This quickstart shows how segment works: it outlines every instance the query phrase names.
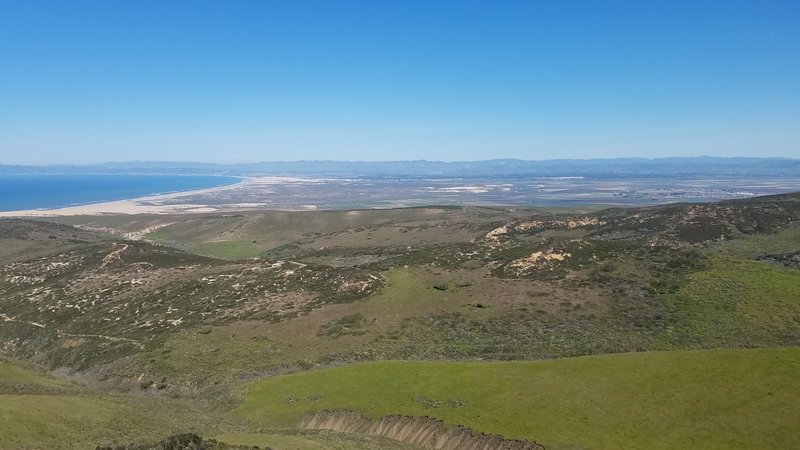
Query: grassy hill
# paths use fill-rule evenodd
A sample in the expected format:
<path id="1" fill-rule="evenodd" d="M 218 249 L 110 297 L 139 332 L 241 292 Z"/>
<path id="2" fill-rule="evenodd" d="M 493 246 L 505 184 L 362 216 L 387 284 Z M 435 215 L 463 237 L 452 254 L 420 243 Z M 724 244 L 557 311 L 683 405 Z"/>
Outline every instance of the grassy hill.
<path id="1" fill-rule="evenodd" d="M 800 364 L 800 348 L 629 353 L 532 362 L 372 362 L 261 379 L 243 385 L 244 402 L 232 409 L 204 407 L 203 401 L 120 395 L 85 390 L 4 362 L 0 364 L 0 388 L 11 383 L 24 383 L 45 389 L 38 394 L 0 394 L 0 422 L 5 426 L 0 434 L 0 448 L 86 448 L 118 442 L 153 442 L 169 434 L 192 431 L 231 444 L 270 446 L 277 449 L 401 449 L 407 446 L 377 437 L 342 435 L 324 431 L 294 430 L 307 413 L 354 411 L 373 419 L 396 415 L 436 418 L 446 425 L 465 425 L 474 431 L 539 442 L 549 449 L 688 448 L 794 448 L 800 445 L 800 433 L 795 426 L 800 420 L 800 394 L 794 387 Z"/>
<path id="2" fill-rule="evenodd" d="M 164 435 L 187 426 L 186 416 L 178 408 L 158 399 L 132 398 L 101 393 L 61 379 L 54 378 L 11 362 L 0 360 L 0 422 L 2 429 L 0 436 L 0 448 L 14 449 L 45 448 L 84 449 L 117 439 L 130 440 Z M 202 414 L 193 414 L 195 420 L 202 421 Z"/>
<path id="3" fill-rule="evenodd" d="M 122 382 L 145 375 L 142 385 L 194 390 L 214 383 L 329 364 L 376 359 L 534 359 L 647 350 L 800 345 L 799 271 L 773 263 L 800 250 L 800 195 L 783 195 L 702 205 L 684 204 L 598 211 L 505 210 L 489 208 L 412 208 L 384 211 L 261 212 L 232 215 L 142 216 L 97 216 L 67 220 L 83 229 L 32 221 L 0 221 L 0 228 L 19 245 L 39 246 L 42 241 L 64 242 L 50 254 L 8 258 L 0 267 L 0 293 L 4 297 L 0 335 L 6 354 L 56 368 L 78 369 L 88 377 Z M 190 253 L 234 242 L 260 249 L 257 258 L 227 260 Z M 157 232 L 158 242 L 126 239 Z"/>
<path id="4" fill-rule="evenodd" d="M 697 414 L 710 417 L 712 408 L 735 409 L 721 400 L 725 385 L 763 394 L 779 412 L 785 408 L 744 374 L 732 381 L 722 371 L 773 369 L 768 354 L 792 367 L 795 348 L 800 345 L 800 193 L 725 202 L 608 210 L 429 207 L 374 211 L 249 212 L 233 215 L 213 214 L 70 217 L 58 223 L 12 219 L 0 221 L 0 354 L 60 376 L 58 380 L 0 365 L 7 420 L 16 421 L 14 443 L 79 439 L 81 424 L 89 424 L 88 437 L 155 441 L 173 432 L 199 430 L 244 445 L 311 441 L 333 448 L 393 446 L 378 436 L 343 437 L 310 430 L 275 433 L 275 427 L 295 426 L 306 411 L 349 408 L 374 417 L 386 414 L 427 415 L 485 432 L 530 439 L 560 448 L 641 446 L 661 433 L 688 445 L 696 438 L 703 446 L 753 444 L 720 420 L 705 423 L 677 406 L 657 415 L 626 416 L 620 411 L 640 400 L 614 390 L 637 382 L 628 373 L 692 403 L 670 380 L 689 386 L 696 378 Z M 589 422 L 554 413 L 550 422 L 535 409 L 513 412 L 519 396 L 549 402 L 534 392 L 509 390 L 509 395 L 474 390 L 515 371 L 558 393 L 559 382 L 531 375 L 551 363 L 564 389 L 585 392 L 592 405 L 552 405 L 555 411 L 572 411 Z M 413 371 L 432 374 L 431 391 L 398 398 L 365 388 L 363 402 L 349 403 L 335 391 L 286 393 L 281 399 L 256 395 L 261 383 L 277 383 L 270 392 L 284 392 L 294 379 L 274 376 L 297 372 L 314 386 L 333 387 L 338 372 L 366 383 L 371 376 L 383 381 L 376 386 L 417 386 Z M 479 412 L 509 408 L 509 417 L 539 417 L 541 433 L 523 433 L 528 425 Z M 782 447 L 789 432 L 775 428 L 775 440 L 755 433 L 767 447 Z M 710 372 L 718 375 L 720 394 L 702 371 L 698 355 L 706 355 Z M 228 414 L 243 401 L 241 385 L 257 379 L 238 414 Z M 475 374 L 473 381 L 447 390 L 462 371 Z M 609 389 L 605 398 L 592 396 L 580 383 Z M 672 398 L 639 391 L 658 405 Z M 614 353 L 631 354 L 574 360 L 563 358 Z M 740 397 L 741 403 L 758 412 L 756 398 Z M 774 371 L 764 374 L 783 387 L 787 381 Z M 726 352 L 721 349 L 770 348 L 762 352 Z M 618 397 L 613 415 L 600 405 Z M 585 381 L 569 381 L 569 373 L 591 375 Z M 480 404 L 477 397 L 498 398 L 498 404 Z M 144 413 L 152 407 L 165 412 L 164 418 Z M 566 427 L 586 429 L 585 435 L 568 434 Z M 631 420 L 637 430 L 628 432 L 622 422 Z M 117 423 L 137 423 L 128 433 Z M 700 349 L 720 349 L 709 353 L 684 353 Z M 381 360 L 373 365 L 338 366 Z M 495 365 L 477 361 L 515 361 Z"/>
<path id="5" fill-rule="evenodd" d="M 248 383 L 244 403 L 235 414 L 258 423 L 289 426 L 298 423 L 305 413 L 322 410 L 355 410 L 374 418 L 396 414 L 434 417 L 448 423 L 465 425 L 484 432 L 540 442 L 548 449 L 585 448 L 607 449 L 634 448 L 796 448 L 800 443 L 800 392 L 792 387 L 800 367 L 800 348 L 784 349 L 726 350 L 634 353 L 531 362 L 374 362 L 275 377 Z"/>

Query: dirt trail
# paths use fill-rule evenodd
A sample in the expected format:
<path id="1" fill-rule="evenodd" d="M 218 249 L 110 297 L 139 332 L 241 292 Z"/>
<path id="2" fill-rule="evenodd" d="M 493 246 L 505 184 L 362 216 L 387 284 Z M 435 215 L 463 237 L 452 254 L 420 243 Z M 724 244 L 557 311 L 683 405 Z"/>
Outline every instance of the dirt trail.
<path id="1" fill-rule="evenodd" d="M 298 427 L 310 430 L 329 430 L 333 431 L 383 437 L 427 449 L 444 450 L 544 450 L 544 446 L 536 442 L 507 439 L 498 435 L 489 435 L 475 432 L 466 427 L 458 426 L 445 427 L 442 421 L 427 417 L 387 416 L 375 421 L 353 411 L 322 411 L 305 415 Z"/>
<path id="2" fill-rule="evenodd" d="M 116 342 L 126 342 L 131 344 L 141 349 L 144 349 L 144 344 L 138 341 L 132 339 L 105 335 L 93 334 L 75 334 L 65 333 L 59 330 L 58 331 L 58 336 L 61 337 L 93 338 L 98 338 Z"/>
<path id="3" fill-rule="evenodd" d="M 141 349 L 144 349 L 144 344 L 138 341 L 132 339 L 105 335 L 85 334 L 76 334 L 66 333 L 60 330 L 56 330 L 59 337 L 97 338 L 118 342 L 127 342 Z M 40 328 L 48 328 L 43 324 L 30 321 L 19 320 L 4 313 L 0 313 L 0 320 L 7 322 L 23 323 Z"/>
<path id="4" fill-rule="evenodd" d="M 30 321 L 18 320 L 13 317 L 7 315 L 3 313 L 0 313 L 0 319 L 7 322 L 23 323 L 27 324 L 41 328 L 45 328 L 46 327 L 42 324 Z"/>

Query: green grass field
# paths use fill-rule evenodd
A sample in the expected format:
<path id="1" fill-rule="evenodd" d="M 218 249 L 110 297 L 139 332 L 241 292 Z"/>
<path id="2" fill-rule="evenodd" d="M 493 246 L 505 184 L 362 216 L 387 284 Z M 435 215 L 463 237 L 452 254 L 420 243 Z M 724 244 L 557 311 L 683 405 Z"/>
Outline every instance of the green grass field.
<path id="1" fill-rule="evenodd" d="M 193 431 L 234 444 L 267 445 L 280 449 L 404 448 L 389 441 L 365 437 L 289 432 L 307 412 L 326 410 L 356 410 L 374 418 L 396 414 L 436 417 L 448 424 L 461 424 L 481 432 L 539 441 L 549 449 L 600 448 L 797 448 L 800 444 L 800 392 L 795 387 L 800 367 L 800 348 L 633 353 L 529 362 L 374 362 L 266 378 L 245 384 L 244 402 L 232 411 L 206 410 L 183 399 L 100 394 L 87 391 L 41 394 L 0 394 L 0 448 L 90 448 L 101 443 L 151 441 L 173 433 Z M 0 363 L 0 384 L 22 383 L 49 388 L 69 385 L 9 363 Z"/>
<path id="2" fill-rule="evenodd" d="M 320 410 L 356 410 L 374 418 L 395 414 L 436 417 L 450 424 L 461 424 L 482 432 L 538 441 L 548 448 L 798 448 L 800 444 L 800 390 L 796 390 L 796 377 L 800 370 L 800 348 L 661 352 L 608 355 L 548 361 L 472 363 L 438 362 L 374 362 L 263 379 L 248 384 L 245 401 L 235 414 L 261 425 L 292 427 L 305 413 Z"/>
<path id="3" fill-rule="evenodd" d="M 45 376 L 11 363 L 4 361 L 0 358 L 0 393 L 9 387 L 22 385 L 41 388 L 58 388 L 66 386 L 67 382 Z"/>
<path id="4" fill-rule="evenodd" d="M 218 241 L 212 242 L 200 243 L 192 246 L 192 251 L 200 255 L 216 257 L 227 259 L 243 259 L 257 256 L 264 251 L 250 242 L 240 241 Z"/>
<path id="5" fill-rule="evenodd" d="M 202 402 L 158 396 L 130 396 L 96 392 L 0 359 L 0 449 L 85 449 L 112 443 L 136 443 L 155 442 L 169 435 L 181 432 L 193 432 L 231 444 L 254 445 L 279 449 L 310 450 L 350 450 L 357 449 L 402 450 L 408 447 L 385 439 L 366 436 L 341 436 L 334 433 L 314 433 L 278 432 L 258 433 L 227 421 L 217 413 L 202 408 Z M 27 391 L 23 394 L 12 393 L 24 386 Z"/>
<path id="6" fill-rule="evenodd" d="M 156 397 L 134 397 L 98 393 L 63 380 L 50 377 L 7 361 L 0 360 L 0 449 L 84 449 L 114 442 L 136 442 L 155 439 L 180 431 L 214 429 L 211 425 L 219 422 L 183 401 Z"/>
<path id="7" fill-rule="evenodd" d="M 797 270 L 786 269 L 768 264 L 726 257 L 715 258 L 708 269 L 691 274 L 684 285 L 672 297 L 670 305 L 673 310 L 674 332 L 668 337 L 683 346 L 711 347 L 724 346 L 772 346 L 791 345 L 800 334 L 800 274 Z"/>
<path id="8" fill-rule="evenodd" d="M 118 436 L 131 436 L 124 431 L 133 427 L 133 423 L 127 426 L 123 423 L 134 415 L 131 409 L 119 403 L 98 398 L 55 395 L 0 395 L 0 427 L 3 431 L 0 435 L 0 448 L 14 449 L 31 448 L 86 448 L 92 444 Z"/>
<path id="9" fill-rule="evenodd" d="M 769 233 L 740 236 L 735 239 L 717 243 L 709 247 L 708 252 L 717 254 L 747 258 L 749 258 L 771 254 L 800 250 L 800 226 L 794 225 L 786 228 L 776 233 Z"/>

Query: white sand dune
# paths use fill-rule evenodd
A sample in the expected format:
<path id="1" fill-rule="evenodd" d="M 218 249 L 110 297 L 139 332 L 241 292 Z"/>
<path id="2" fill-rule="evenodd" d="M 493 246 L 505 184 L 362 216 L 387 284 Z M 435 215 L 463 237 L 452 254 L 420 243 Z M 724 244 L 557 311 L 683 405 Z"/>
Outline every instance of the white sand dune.
<path id="1" fill-rule="evenodd" d="M 0 217 L 48 217 L 82 215 L 125 214 L 163 214 L 186 213 L 203 213 L 252 207 L 252 204 L 236 203 L 214 205 L 178 202 L 178 200 L 203 194 L 215 193 L 232 199 L 235 192 L 260 184 L 276 184 L 282 181 L 288 183 L 296 183 L 299 179 L 294 178 L 270 177 L 248 178 L 236 184 L 203 189 L 147 196 L 130 199 L 51 209 L 38 209 L 7 211 L 0 212 Z"/>

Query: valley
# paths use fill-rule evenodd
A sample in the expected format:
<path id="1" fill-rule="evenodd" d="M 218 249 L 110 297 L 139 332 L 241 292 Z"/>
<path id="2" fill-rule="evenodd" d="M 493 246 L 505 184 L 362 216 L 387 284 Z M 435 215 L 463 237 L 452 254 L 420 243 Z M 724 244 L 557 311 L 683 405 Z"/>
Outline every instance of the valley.
<path id="1" fill-rule="evenodd" d="M 800 433 L 792 426 L 800 417 L 792 376 L 797 370 L 800 335 L 800 275 L 795 262 L 800 246 L 800 194 L 785 194 L 719 202 L 604 209 L 596 207 L 524 208 L 453 206 L 321 211 L 243 211 L 228 213 L 65 216 L 39 219 L 0 219 L 0 338 L 3 421 L 12 432 L 0 438 L 2 448 L 43 448 L 57 441 L 69 448 L 152 443 L 181 432 L 216 440 L 207 448 L 437 448 L 447 441 L 483 448 L 673 448 L 677 445 L 710 448 L 788 448 L 800 444 Z"/>

